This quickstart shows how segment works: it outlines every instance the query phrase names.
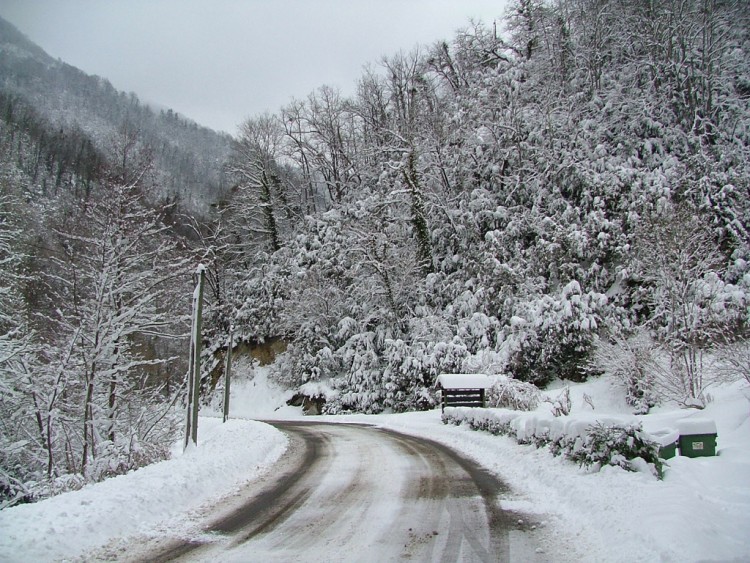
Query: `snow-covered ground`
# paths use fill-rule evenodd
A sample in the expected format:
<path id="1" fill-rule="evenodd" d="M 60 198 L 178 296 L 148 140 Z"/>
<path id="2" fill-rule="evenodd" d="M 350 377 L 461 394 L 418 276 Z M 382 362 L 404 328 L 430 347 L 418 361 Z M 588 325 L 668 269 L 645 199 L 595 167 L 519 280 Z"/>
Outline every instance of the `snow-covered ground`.
<path id="1" fill-rule="evenodd" d="M 663 482 L 646 473 L 631 473 L 609 466 L 594 474 L 538 448 L 519 445 L 509 438 L 441 424 L 439 410 L 424 413 L 315 417 L 336 422 L 362 422 L 440 441 L 480 463 L 510 485 L 515 493 L 499 500 L 502 506 L 529 515 L 530 520 L 542 522 L 560 555 L 571 552 L 582 554 L 585 561 L 750 561 L 750 409 L 746 383 L 740 382 L 713 390 L 715 400 L 703 411 L 663 408 L 640 418 L 648 431 L 675 426 L 680 419 L 695 417 L 714 419 L 718 430 L 718 457 L 691 459 L 679 457 L 670 460 Z M 282 454 L 287 444 L 283 435 L 267 425 L 237 418 L 284 419 L 301 417 L 300 409 L 284 406 L 287 395 L 268 383 L 265 370 L 255 370 L 254 380 L 232 383 L 232 422 L 221 424 L 218 413 L 205 409 L 199 425 L 199 446 L 183 453 L 177 448 L 173 459 L 113 479 L 31 505 L 19 506 L 0 512 L 0 561 L 49 561 L 76 558 L 104 544 L 135 534 L 156 535 L 183 530 L 186 536 L 195 532 L 194 526 L 201 508 L 233 493 L 242 483 L 262 477 Z M 592 408 L 584 399 L 584 393 L 592 399 L 595 415 L 627 415 L 629 411 L 620 391 L 606 377 L 571 386 L 572 416 L 592 416 Z M 553 398 L 560 390 L 546 392 Z"/>
<path id="2" fill-rule="evenodd" d="M 0 511 L 0 562 L 41 562 L 76 559 L 115 539 L 137 534 L 160 535 L 167 526 L 173 533 L 191 534 L 191 514 L 207 504 L 216 502 L 239 488 L 243 483 L 261 476 L 276 462 L 286 449 L 287 441 L 284 435 L 266 424 L 244 420 L 231 420 L 222 425 L 221 419 L 200 417 L 199 422 L 198 448 L 190 446 L 184 453 L 181 446 L 176 447 L 172 459 L 142 468 L 136 471 L 32 504 L 18 506 Z"/>

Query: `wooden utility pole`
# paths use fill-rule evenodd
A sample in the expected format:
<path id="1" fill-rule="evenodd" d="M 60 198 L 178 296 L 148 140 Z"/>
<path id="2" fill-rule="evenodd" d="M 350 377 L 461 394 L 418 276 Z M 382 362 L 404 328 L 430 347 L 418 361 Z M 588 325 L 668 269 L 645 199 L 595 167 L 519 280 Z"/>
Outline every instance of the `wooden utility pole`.
<path id="1" fill-rule="evenodd" d="M 223 413 L 223 422 L 227 421 L 229 417 L 230 389 L 232 353 L 233 343 L 233 326 L 230 325 L 229 338 L 226 355 L 225 376 L 224 402 Z"/>
<path id="2" fill-rule="evenodd" d="M 205 267 L 201 264 L 197 269 L 198 282 L 193 295 L 193 318 L 191 334 L 190 363 L 188 378 L 188 394 L 187 419 L 185 441 L 185 448 L 189 445 L 190 440 L 197 446 L 197 434 L 200 386 L 200 365 L 202 322 L 203 290 L 205 279 Z"/>

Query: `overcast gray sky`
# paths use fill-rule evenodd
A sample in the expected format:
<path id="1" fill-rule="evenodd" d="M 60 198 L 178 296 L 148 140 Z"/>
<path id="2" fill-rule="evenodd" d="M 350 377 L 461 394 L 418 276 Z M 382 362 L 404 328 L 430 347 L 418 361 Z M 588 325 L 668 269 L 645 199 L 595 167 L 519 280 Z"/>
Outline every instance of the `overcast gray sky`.
<path id="1" fill-rule="evenodd" d="M 241 120 L 265 111 L 275 112 L 293 98 L 302 98 L 323 84 L 339 87 L 346 95 L 352 93 L 365 63 L 377 63 L 379 58 L 453 36 L 456 29 L 467 26 L 471 17 L 489 23 L 503 15 L 507 0 L 0 0 L 0 14 L 51 55 L 90 73 L 106 77 L 117 89 L 136 93 L 141 100 L 169 107 L 201 124 L 234 134 Z"/>

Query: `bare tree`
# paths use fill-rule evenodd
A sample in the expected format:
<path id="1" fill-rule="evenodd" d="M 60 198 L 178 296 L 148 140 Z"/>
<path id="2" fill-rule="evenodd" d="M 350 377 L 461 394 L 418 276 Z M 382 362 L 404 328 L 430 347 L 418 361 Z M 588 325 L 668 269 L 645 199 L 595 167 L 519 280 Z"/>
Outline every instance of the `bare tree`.
<path id="1" fill-rule="evenodd" d="M 283 167 L 279 160 L 283 155 L 284 130 L 278 117 L 266 114 L 257 118 L 247 120 L 241 125 L 239 138 L 236 142 L 228 170 L 235 183 L 234 193 L 228 208 L 227 218 L 236 238 L 234 246 L 235 251 L 246 258 L 253 254 L 250 250 L 258 247 L 272 253 L 282 248 L 284 234 L 290 230 L 293 218 L 298 215 L 298 195 L 290 174 Z"/>
<path id="2" fill-rule="evenodd" d="M 670 367 L 665 377 L 660 378 L 663 390 L 672 398 L 689 405 L 701 406 L 705 400 L 704 391 L 711 383 L 704 365 L 705 352 L 714 348 L 737 330 L 744 302 L 732 288 L 722 280 L 725 259 L 719 249 L 718 241 L 702 217 L 684 206 L 643 221 L 637 233 L 633 248 L 633 263 L 641 280 L 648 289 L 647 299 L 651 310 L 650 324 L 668 352 Z"/>
<path id="3" fill-rule="evenodd" d="M 302 169 L 314 201 L 324 194 L 329 203 L 340 203 L 348 192 L 363 183 L 357 160 L 358 156 L 358 142 L 360 138 L 360 119 L 351 109 L 351 104 L 341 96 L 339 92 L 331 87 L 324 86 L 308 96 L 306 102 L 297 102 L 289 105 L 283 111 L 282 117 L 285 125 L 289 154 Z"/>
<path id="4" fill-rule="evenodd" d="M 147 357 L 143 344 L 150 338 L 178 337 L 177 321 L 168 310 L 175 296 L 172 291 L 183 267 L 175 240 L 165 236 L 168 229 L 160 220 L 157 212 L 149 210 L 142 204 L 137 182 L 124 185 L 113 180 L 103 191 L 102 197 L 91 202 L 86 212 L 88 223 L 71 232 L 58 232 L 66 255 L 56 259 L 59 269 L 54 281 L 59 288 L 61 305 L 49 320 L 57 326 L 62 340 L 74 352 L 62 360 L 68 363 L 63 368 L 79 375 L 76 384 L 80 389 L 82 423 L 78 471 L 85 476 L 91 472 L 89 466 L 106 441 L 112 448 L 117 440 L 117 432 L 120 428 L 133 440 L 142 429 L 122 425 L 126 402 L 150 390 L 141 368 L 164 363 L 168 359 Z"/>

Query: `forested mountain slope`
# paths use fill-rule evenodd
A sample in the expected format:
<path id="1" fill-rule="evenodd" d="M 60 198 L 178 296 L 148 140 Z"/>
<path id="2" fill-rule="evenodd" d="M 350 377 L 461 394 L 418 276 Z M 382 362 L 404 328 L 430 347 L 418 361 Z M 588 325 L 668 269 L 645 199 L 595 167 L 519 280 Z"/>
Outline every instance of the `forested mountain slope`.
<path id="1" fill-rule="evenodd" d="M 750 222 L 750 17 L 743 2 L 716 0 L 594 0 L 518 0 L 511 7 L 501 34 L 480 24 L 432 47 L 385 58 L 379 67 L 366 71 L 350 99 L 325 86 L 274 114 L 246 121 L 232 162 L 236 190 L 227 203 L 223 223 L 213 236 L 224 245 L 213 266 L 225 289 L 214 311 L 214 349 L 223 345 L 230 321 L 247 341 L 283 334 L 291 343 L 277 374 L 285 383 L 328 396 L 328 412 L 423 408 L 434 403 L 433 381 L 439 372 L 478 371 L 507 374 L 542 385 L 557 377 L 580 379 L 609 365 L 621 365 L 634 405 L 643 410 L 666 397 L 697 406 L 705 400 L 704 355 L 745 337 L 748 318 L 748 226 Z M 666 375 L 657 391 L 649 375 L 657 369 Z"/>
<path id="2" fill-rule="evenodd" d="M 78 69 L 53 58 L 31 42 L 10 24 L 0 18 L 0 116 L 10 126 L 30 134 L 39 152 L 47 154 L 49 167 L 54 167 L 56 184 L 76 167 L 85 166 L 94 171 L 98 159 L 110 160 L 117 158 L 114 143 L 129 143 L 151 153 L 157 178 L 158 191 L 146 195 L 153 202 L 169 201 L 192 213 L 206 213 L 208 207 L 226 191 L 223 167 L 229 153 L 231 138 L 199 125 L 169 110 L 156 112 L 140 102 L 135 95 L 118 92 L 106 79 L 88 75 Z"/>
<path id="3" fill-rule="evenodd" d="M 0 285 L 0 507 L 31 500 L 128 471 L 167 456 L 178 431 L 179 418 L 172 407 L 181 395 L 185 363 L 191 276 L 198 261 L 190 249 L 188 212 L 202 218 L 223 189 L 224 162 L 231 140 L 168 112 L 157 115 L 131 95 L 118 94 L 104 79 L 89 76 L 48 56 L 0 19 L 0 263 L 4 272 Z"/>

